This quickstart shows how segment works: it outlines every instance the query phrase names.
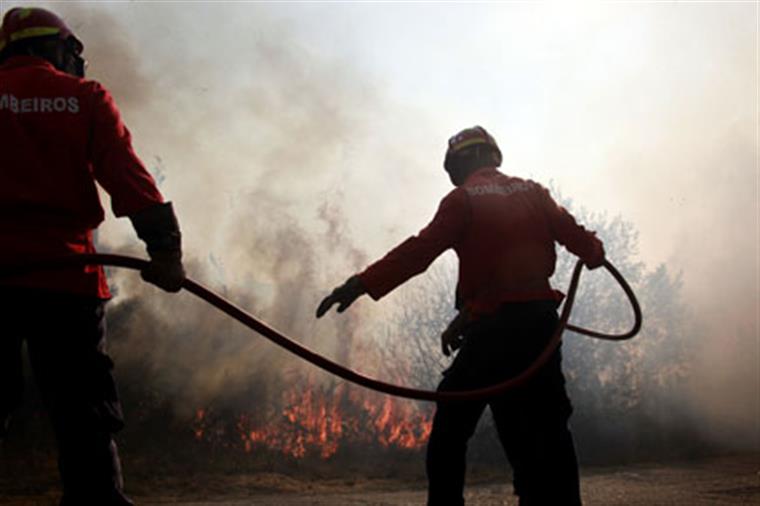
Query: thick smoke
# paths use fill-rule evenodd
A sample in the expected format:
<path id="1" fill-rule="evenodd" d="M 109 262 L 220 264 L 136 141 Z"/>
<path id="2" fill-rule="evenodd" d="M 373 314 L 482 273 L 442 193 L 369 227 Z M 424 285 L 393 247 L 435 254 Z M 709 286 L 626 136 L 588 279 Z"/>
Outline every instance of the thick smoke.
<path id="1" fill-rule="evenodd" d="M 143 30 L 128 32 L 126 26 L 145 20 L 145 5 L 101 7 L 86 4 L 56 6 L 86 43 L 91 75 L 111 89 L 133 134 L 136 147 L 177 210 L 184 236 L 185 256 L 189 273 L 281 330 L 342 363 L 379 373 L 379 366 L 364 350 L 372 348 L 358 329 L 362 311 L 318 321 L 313 317 L 317 303 L 332 287 L 365 266 L 369 260 L 363 248 L 357 247 L 350 216 L 371 215 L 369 206 L 347 186 L 359 178 L 367 191 L 376 177 L 363 175 L 379 165 L 408 165 L 410 156 L 396 153 L 371 131 L 395 107 L 350 66 L 317 55 L 291 38 L 286 25 L 265 9 L 249 5 L 242 11 L 254 20 L 237 34 L 212 34 L 193 26 L 170 6 L 150 6 L 152 15 L 174 20 L 169 39 L 140 40 Z M 112 349 L 123 375 L 130 381 L 141 381 L 172 399 L 183 417 L 206 405 L 246 408 L 275 401 L 292 383 L 307 375 L 322 383 L 333 381 L 187 295 L 172 297 L 140 283 L 134 273 L 112 272 L 111 279 L 119 296 L 111 305 Z M 109 221 L 101 228 L 100 248 L 141 254 L 142 249 L 126 221 Z M 213 8 L 198 6 L 196 15 Z M 383 189 L 392 191 L 395 185 L 391 180 Z M 183 25 L 191 32 L 173 31 Z M 199 41 L 213 41 L 210 48 Z"/>
<path id="2" fill-rule="evenodd" d="M 505 148 L 508 172 L 532 177 L 518 166 L 537 167 L 537 179 L 556 177 L 557 186 L 583 204 L 621 214 L 637 225 L 644 260 L 652 267 L 665 260 L 672 273 L 682 273 L 684 297 L 692 311 L 681 332 L 694 333 L 690 388 L 672 394 L 674 403 L 697 414 L 695 425 L 738 446 L 760 443 L 758 354 L 757 51 L 754 24 L 757 6 L 604 6 L 592 11 L 565 12 L 556 8 L 503 8 L 531 30 L 526 40 L 503 54 L 490 46 L 482 52 L 434 46 L 452 57 L 468 56 L 447 71 L 470 87 L 437 109 L 400 103 L 385 88 L 394 78 L 370 74 L 354 58 L 361 52 L 348 41 L 334 55 L 306 43 L 293 26 L 299 11 L 267 5 L 54 3 L 48 6 L 64 15 L 85 42 L 91 76 L 104 82 L 113 92 L 134 135 L 136 148 L 175 204 L 182 225 L 190 274 L 319 351 L 360 367 L 378 366 L 357 350 L 372 349 L 367 336 L 383 334 L 383 322 L 400 296 L 391 296 L 380 306 L 363 301 L 345 315 L 317 322 L 312 315 L 321 295 L 424 223 L 447 188 L 440 172 L 441 146 L 450 131 L 477 122 L 500 121 L 494 132 Z M 185 295 L 167 296 L 140 284 L 134 275 L 115 272 L 111 278 L 120 293 L 112 305 L 114 348 L 121 371 L 139 367 L 144 380 L 174 399 L 181 412 L 224 398 L 233 404 L 259 387 L 276 396 L 303 365 Z M 143 251 L 125 220 L 109 220 L 100 231 L 101 248 L 136 253 Z M 507 110 L 494 98 L 485 110 L 478 98 L 490 76 L 507 90 L 541 101 Z M 399 18 L 396 45 L 418 31 L 402 29 L 418 11 Z M 538 83 L 515 88 L 507 76 L 517 75 Z M 479 53 L 484 57 L 472 77 L 464 69 Z"/>

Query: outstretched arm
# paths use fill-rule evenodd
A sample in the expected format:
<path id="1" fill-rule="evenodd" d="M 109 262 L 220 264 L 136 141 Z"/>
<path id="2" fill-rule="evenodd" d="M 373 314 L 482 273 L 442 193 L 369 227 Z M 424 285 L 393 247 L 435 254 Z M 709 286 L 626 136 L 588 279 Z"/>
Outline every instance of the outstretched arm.
<path id="1" fill-rule="evenodd" d="M 323 300 L 317 311 L 317 318 L 326 313 L 333 304 L 339 303 L 338 313 L 344 311 L 362 294 L 367 293 L 376 301 L 412 277 L 426 270 L 432 261 L 458 241 L 469 218 L 469 205 L 466 194 L 462 191 L 454 190 L 443 199 L 432 221 L 416 235 L 407 239 L 361 273 L 350 278 Z"/>

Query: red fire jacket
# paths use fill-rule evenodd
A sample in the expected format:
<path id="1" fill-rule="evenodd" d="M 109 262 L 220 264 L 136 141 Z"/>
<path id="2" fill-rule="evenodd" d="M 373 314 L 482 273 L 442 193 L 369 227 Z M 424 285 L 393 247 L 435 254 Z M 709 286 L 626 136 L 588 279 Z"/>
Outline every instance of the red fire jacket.
<path id="1" fill-rule="evenodd" d="M 104 218 L 95 181 L 110 194 L 113 213 L 117 216 L 129 215 L 163 201 L 154 181 L 132 149 L 130 136 L 110 95 L 100 84 L 61 73 L 44 60 L 35 57 L 17 56 L 8 59 L 0 68 L 0 165 L 0 265 L 69 254 L 94 252 L 93 232 Z M 111 297 L 102 267 L 88 267 L 0 279 L 0 285 L 20 286 L 106 298 Z"/>
<path id="2" fill-rule="evenodd" d="M 471 174 L 463 185 L 450 192 L 442 201 L 432 222 L 417 235 L 406 240 L 360 274 L 360 278 L 372 298 L 377 300 L 410 278 L 426 270 L 433 260 L 449 248 L 454 248 L 460 263 L 456 300 L 473 316 L 492 312 L 505 302 L 537 300 L 562 300 L 563 294 L 550 286 L 549 279 L 554 272 L 556 259 L 555 240 L 585 261 L 593 262 L 604 258 L 603 244 L 596 236 L 579 225 L 565 209 L 557 205 L 545 188 L 535 182 L 505 175 L 492 168 L 483 168 Z"/>

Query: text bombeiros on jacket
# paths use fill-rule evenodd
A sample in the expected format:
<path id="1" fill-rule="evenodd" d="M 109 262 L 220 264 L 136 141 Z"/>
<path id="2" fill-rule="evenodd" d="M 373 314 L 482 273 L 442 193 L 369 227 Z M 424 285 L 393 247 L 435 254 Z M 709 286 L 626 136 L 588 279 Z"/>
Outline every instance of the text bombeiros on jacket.
<path id="1" fill-rule="evenodd" d="M 2 94 L 0 97 L 0 111 L 10 111 L 17 114 L 30 113 L 64 113 L 64 112 L 76 114 L 80 111 L 79 97 L 70 96 L 66 97 L 61 96 L 55 97 L 35 97 L 19 98 L 11 94 Z"/>
<path id="2" fill-rule="evenodd" d="M 508 185 L 492 183 L 466 187 L 466 191 L 470 196 L 491 195 L 500 195 L 507 196 L 517 192 L 529 191 L 531 188 L 530 183 L 522 181 L 506 184 Z"/>

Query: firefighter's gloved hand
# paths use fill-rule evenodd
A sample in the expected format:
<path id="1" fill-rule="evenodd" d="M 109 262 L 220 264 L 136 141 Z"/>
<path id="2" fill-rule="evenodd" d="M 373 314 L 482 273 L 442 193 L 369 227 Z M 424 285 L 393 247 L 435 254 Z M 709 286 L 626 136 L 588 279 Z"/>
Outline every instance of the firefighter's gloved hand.
<path id="1" fill-rule="evenodd" d="M 145 242 L 151 260 L 148 266 L 141 271 L 142 279 L 170 292 L 176 292 L 180 290 L 185 278 L 185 272 L 182 264 L 181 235 L 178 222 L 171 203 L 159 203 L 142 210 L 129 216 L 139 238 Z"/>
<path id="2" fill-rule="evenodd" d="M 337 312 L 341 313 L 347 309 L 357 298 L 366 293 L 366 290 L 358 276 L 352 276 L 342 285 L 334 289 L 332 293 L 323 299 L 316 311 L 316 317 L 319 318 L 325 314 L 334 304 L 338 304 Z"/>
<path id="3" fill-rule="evenodd" d="M 142 279 L 157 286 L 162 289 L 169 292 L 176 292 L 181 289 L 186 277 L 183 265 L 181 261 L 181 251 L 155 251 L 150 253 L 151 259 L 149 264 L 141 272 Z"/>
<path id="4" fill-rule="evenodd" d="M 452 320 L 441 335 L 441 344 L 443 354 L 448 357 L 455 351 L 461 347 L 463 343 L 463 333 L 467 319 L 465 313 L 461 312 Z"/>
<path id="5" fill-rule="evenodd" d="M 593 270 L 600 267 L 604 265 L 605 261 L 605 252 L 603 247 L 600 242 L 595 253 L 592 257 L 584 259 L 584 264 L 589 270 Z"/>

